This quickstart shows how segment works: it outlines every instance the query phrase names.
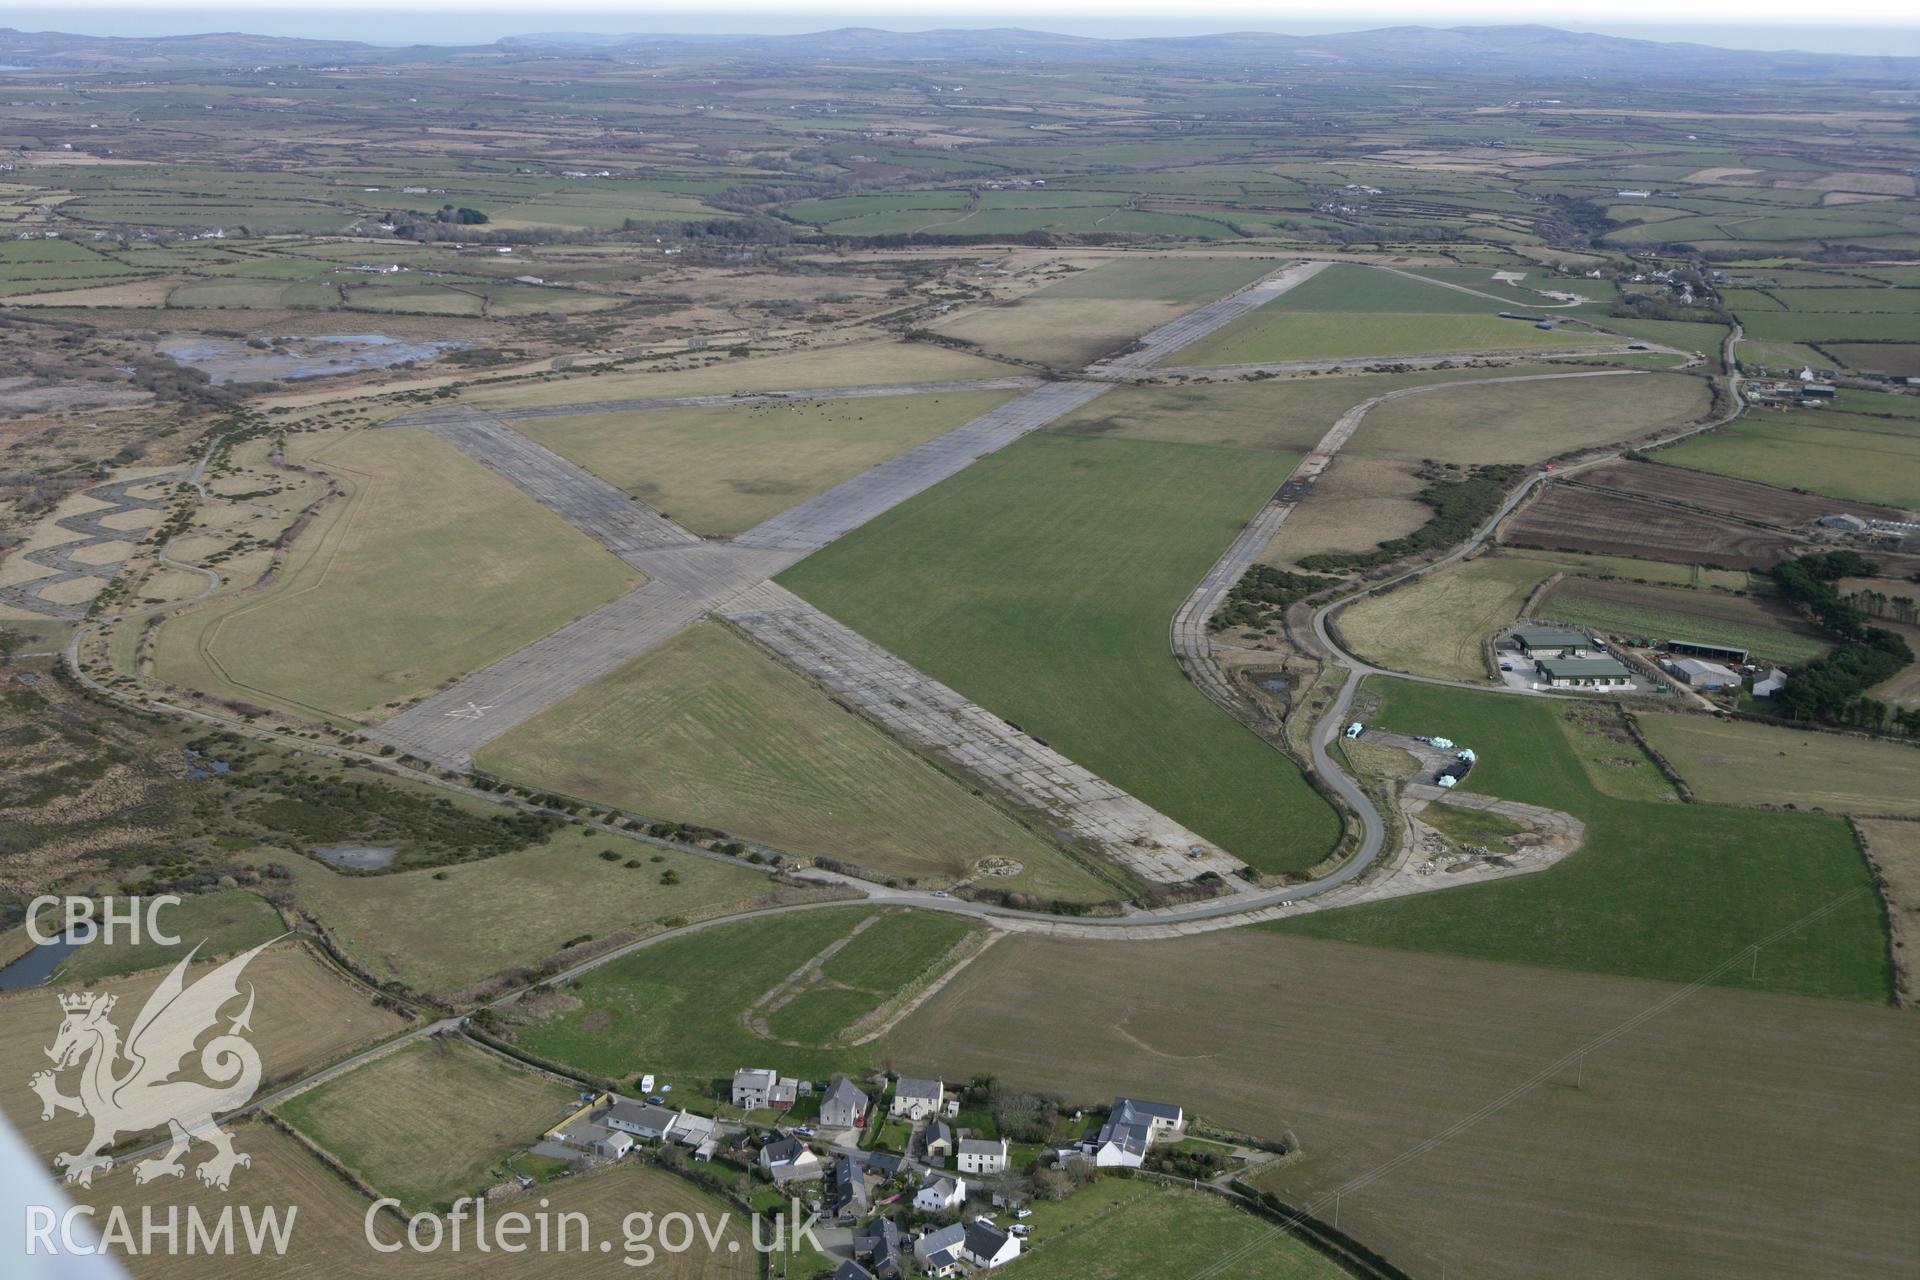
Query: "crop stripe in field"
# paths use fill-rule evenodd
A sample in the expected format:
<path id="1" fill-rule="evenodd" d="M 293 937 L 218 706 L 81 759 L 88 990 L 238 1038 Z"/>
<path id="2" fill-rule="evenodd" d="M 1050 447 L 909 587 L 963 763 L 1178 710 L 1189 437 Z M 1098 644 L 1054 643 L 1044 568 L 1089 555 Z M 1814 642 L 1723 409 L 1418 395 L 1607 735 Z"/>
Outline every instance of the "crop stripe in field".
<path id="1" fill-rule="evenodd" d="M 1820 907 L 1740 949 L 1706 973 L 1570 1051 L 1448 1127 L 1305 1204 L 1284 1224 L 1272 1229 L 1192 1275 L 1189 1280 L 1208 1280 L 1311 1218 L 1318 1218 L 1324 1207 L 1366 1187 L 1508 1107 L 1598 1049 L 1603 1048 L 1692 997 L 1744 961 L 1754 958 L 1766 947 L 1830 915 L 1868 888 L 1860 885 L 1834 897 Z"/>

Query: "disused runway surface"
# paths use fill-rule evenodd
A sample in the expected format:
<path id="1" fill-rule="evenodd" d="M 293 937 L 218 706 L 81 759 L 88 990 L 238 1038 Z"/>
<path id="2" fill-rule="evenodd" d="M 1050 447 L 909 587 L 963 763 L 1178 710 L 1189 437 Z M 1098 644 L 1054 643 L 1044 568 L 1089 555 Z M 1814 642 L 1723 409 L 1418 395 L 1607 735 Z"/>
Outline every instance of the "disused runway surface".
<path id="1" fill-rule="evenodd" d="M 494 416 L 509 421 L 515 420 L 712 407 L 740 407 L 769 404 L 1031 388 L 1042 384 L 1035 376 L 1015 375 L 1003 377 L 861 387 L 841 387 L 663 397 L 535 406 L 504 407 L 487 410 Z M 417 425 L 416 418 L 398 419 L 383 425 Z"/>
<path id="2" fill-rule="evenodd" d="M 1272 301 L 1332 265 L 1323 261 L 1298 264 L 1284 269 L 1232 295 L 1196 309 L 1147 334 L 1126 351 L 1090 367 L 1087 373 L 1139 373 L 1151 368 L 1174 353 Z"/>
<path id="3" fill-rule="evenodd" d="M 1111 389 L 1111 384 L 1071 381 L 1050 383 L 882 463 L 774 517 L 735 539 L 739 545 L 815 551 L 906 500 Z"/>
<path id="4" fill-rule="evenodd" d="M 419 758 L 465 768 L 480 747 L 711 612 L 734 617 L 768 645 L 839 690 L 876 720 L 922 746 L 939 751 L 1022 803 L 1047 811 L 1076 835 L 1107 847 L 1116 859 L 1153 880 L 1186 879 L 1210 869 L 1227 875 L 1242 865 L 1228 854 L 862 638 L 766 579 L 882 513 L 1111 389 L 1112 380 L 1042 381 L 1028 393 L 847 480 L 728 542 L 679 542 L 670 521 L 655 541 L 636 537 L 624 522 L 610 528 L 609 485 L 516 433 L 491 414 L 455 408 L 431 410 L 387 425 L 425 425 L 506 475 L 535 498 L 618 551 L 653 581 L 391 718 L 369 734 Z M 1321 269 L 1309 264 L 1287 268 L 1220 303 L 1210 304 L 1145 336 L 1139 349 L 1157 359 L 1271 300 Z M 700 403 L 739 404 L 745 397 L 698 397 Z M 605 402 L 630 407 L 667 401 Z M 647 511 L 621 494 L 624 508 Z"/>
<path id="5" fill-rule="evenodd" d="M 485 413 L 469 410 L 459 417 L 434 422 L 426 428 L 497 473 L 628 562 L 642 568 L 648 551 L 699 544 L 701 538 L 610 484 Z"/>
<path id="6" fill-rule="evenodd" d="M 1244 865 L 1225 851 L 898 658 L 771 581 L 743 593 L 721 612 L 727 619 L 893 733 L 991 785 L 1016 805 L 1046 812 L 1073 837 L 1095 845 L 1116 862 L 1155 882 L 1178 883 L 1208 871 L 1231 877 Z"/>

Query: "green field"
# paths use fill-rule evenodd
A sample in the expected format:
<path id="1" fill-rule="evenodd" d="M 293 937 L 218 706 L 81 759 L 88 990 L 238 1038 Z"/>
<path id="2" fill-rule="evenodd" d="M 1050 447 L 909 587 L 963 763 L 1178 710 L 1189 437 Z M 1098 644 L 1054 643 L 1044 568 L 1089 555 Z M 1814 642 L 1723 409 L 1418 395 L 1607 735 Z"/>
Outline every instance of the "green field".
<path id="1" fill-rule="evenodd" d="M 930 326 L 948 337 L 978 345 L 984 352 L 1059 368 L 1075 368 L 1122 349 L 1134 339 L 1204 303 L 1232 292 L 1282 265 L 1272 258 L 1200 258 L 1171 260 L 1142 258 L 1114 261 L 1042 288 L 1012 303 L 957 311 Z"/>
<path id="2" fill-rule="evenodd" d="M 1637 718 L 1643 734 L 1703 802 L 1734 805 L 1764 803 L 1867 816 L 1920 817 L 1920 790 L 1913 785 L 1920 774 L 1920 751 L 1906 744 L 1693 715 L 1647 714 Z"/>
<path id="3" fill-rule="evenodd" d="M 313 859 L 288 859 L 295 904 L 321 922 L 347 957 L 382 980 L 396 979 L 417 990 L 449 997 L 501 972 L 534 963 L 584 937 L 602 939 L 622 930 L 654 931 L 666 920 L 702 917 L 755 907 L 799 894 L 772 886 L 762 873 L 686 853 L 663 850 L 576 827 L 558 832 L 547 844 L 451 867 L 369 876 L 340 873 Z M 662 873 L 670 868 L 678 879 L 662 885 Z M 464 922 L 462 929 L 445 928 L 448 918 Z M 615 860 L 600 857 L 606 849 L 619 853 Z"/>
<path id="4" fill-rule="evenodd" d="M 1016 887 L 1077 898 L 1109 898 L 1115 890 L 1068 861 L 1066 855 L 904 748 L 869 722 L 837 706 L 806 678 L 717 624 L 702 624 L 573 694 L 485 747 L 476 760 L 482 767 L 526 783 L 657 817 L 699 823 L 800 856 L 832 857 L 884 876 L 901 876 L 947 884 L 970 875 L 981 858 L 1010 856 L 1026 865 Z"/>
<path id="5" fill-rule="evenodd" d="M 404 702 L 518 649 L 625 591 L 639 576 L 613 555 L 494 473 L 423 430 L 404 429 L 331 436 L 302 460 L 340 476 L 352 492 L 332 502 L 292 548 L 285 571 L 266 590 L 216 600 L 163 626 L 155 640 L 156 671 L 170 682 L 248 701 L 287 704 L 308 715 L 355 718 Z"/>
<path id="6" fill-rule="evenodd" d="M 102 938 L 69 953 L 57 970 L 54 982 L 88 982 L 176 963 L 197 946 L 196 962 L 230 956 L 287 932 L 287 926 L 273 906 L 254 892 L 230 889 L 185 896 L 178 905 L 162 909 L 157 918 L 161 929 L 180 940 L 178 945 L 160 945 L 144 935 L 136 942 L 121 934 L 110 944 Z M 39 922 L 43 933 L 59 928 L 51 913 Z"/>
<path id="7" fill-rule="evenodd" d="M 1226 716 L 1181 674 L 1168 652 L 1167 628 L 1174 611 L 1218 555 L 1293 467 L 1293 455 L 1040 433 L 1030 436 L 909 501 L 791 569 L 780 580 L 864 635 L 1264 871 L 1301 871 L 1322 859 L 1338 835 L 1336 818 L 1288 760 Z"/>
<path id="8" fill-rule="evenodd" d="M 1710 387 L 1705 379 L 1665 373 L 1563 378 L 1548 381 L 1467 383 L 1386 402 L 1371 410 L 1349 446 L 1370 455 L 1415 461 L 1430 459 L 1462 463 L 1535 462 L 1577 449 L 1611 443 L 1691 422 L 1706 413 L 1710 403 Z"/>
<path id="9" fill-rule="evenodd" d="M 1821 411 L 1806 411 L 1785 415 L 1751 416 L 1655 452 L 1654 460 L 1832 497 L 1908 508 L 1920 506 L 1920 434 L 1880 420 Z"/>
<path id="10" fill-rule="evenodd" d="M 1817 629 L 1777 603 L 1719 592 L 1620 581 L 1604 582 L 1570 577 L 1554 587 L 1535 610 L 1540 619 L 1593 628 L 1610 634 L 1667 641 L 1686 640 L 1748 649 L 1756 657 L 1791 663 L 1805 662 L 1824 654 L 1831 647 Z"/>
<path id="11" fill-rule="evenodd" d="M 880 916 L 823 965 L 818 980 L 768 1016 L 768 1026 L 775 1036 L 817 1046 L 838 1041 L 842 1032 L 886 1002 L 897 991 L 934 976 L 936 964 L 975 926 L 955 916 L 921 912 L 901 912 Z"/>
<path id="12" fill-rule="evenodd" d="M 645 948 L 596 969 L 566 987 L 567 1002 L 518 1026 L 517 1043 L 540 1056 L 598 1075 L 619 1078 L 642 1070 L 683 1078 L 686 1090 L 713 1078 L 728 1077 L 740 1066 L 777 1060 L 779 1071 L 820 1079 L 834 1071 L 878 1061 L 878 1050 L 843 1051 L 793 1047 L 762 1039 L 743 1026 L 742 1014 L 872 912 L 865 908 L 849 907 L 799 912 L 780 917 L 720 925 Z M 868 995 L 866 1010 L 879 1002 Z"/>
<path id="13" fill-rule="evenodd" d="M 1018 394 L 1012 391 L 977 391 L 940 394 L 586 415 L 523 420 L 524 433 L 704 536 L 732 536 L 902 451 L 979 416 Z"/>
<path id="14" fill-rule="evenodd" d="M 1891 993 L 1887 930 L 1866 864 L 1843 821 L 1827 817 L 1620 798 L 1598 785 L 1573 740 L 1574 723 L 1548 702 L 1375 678 L 1367 686 L 1382 698 L 1374 723 L 1407 734 L 1443 734 L 1482 753 L 1465 786 L 1470 790 L 1560 809 L 1587 822 L 1586 846 L 1549 870 L 1516 879 L 1319 913 L 1261 928 L 1359 943 L 1683 982 L 1713 974 L 1716 984 L 1883 1003 Z M 1748 946 L 1772 938 L 1758 962 L 1715 971 Z M 1832 903 L 1831 913 L 1796 925 L 1811 913 Z M 1613 754 L 1637 754 L 1630 744 L 1616 744 Z"/>
<path id="15" fill-rule="evenodd" d="M 1031 1252 L 1018 1263 L 1022 1275 L 1047 1280 L 1129 1280 L 1150 1276 L 1221 1275 L 1240 1280 L 1337 1280 L 1349 1273 L 1301 1242 L 1217 1196 L 1135 1180 L 1108 1177 L 1060 1202 L 1038 1202 L 1033 1206 Z"/>
<path id="16" fill-rule="evenodd" d="M 1492 298 L 1475 296 L 1455 289 L 1368 266 L 1336 263 L 1288 291 L 1267 309 L 1294 312 L 1451 314 L 1489 316 L 1502 309 L 1520 309 Z M 1472 287 L 1479 287 L 1468 282 L 1454 281 Z"/>
<path id="17" fill-rule="evenodd" d="M 410 1211 L 443 1209 L 460 1196 L 480 1193 L 506 1177 L 502 1157 L 537 1141 L 543 1131 L 565 1117 L 577 1091 L 553 1079 L 508 1065 L 492 1053 L 457 1040 L 431 1039 L 405 1047 L 277 1105 L 277 1115 L 384 1193 L 402 1201 Z"/>
<path id="18" fill-rule="evenodd" d="M 1449 565 L 1398 589 L 1355 602 L 1335 616 L 1337 631 L 1355 653 L 1386 669 L 1458 680 L 1482 680 L 1490 678 L 1481 649 L 1497 630 L 1513 622 L 1531 591 L 1560 567 L 1552 561 L 1502 554 Z"/>
<path id="19" fill-rule="evenodd" d="M 1581 330 L 1542 331 L 1523 321 L 1502 319 L 1492 314 L 1302 311 L 1289 310 L 1285 296 L 1168 357 L 1163 364 L 1180 367 L 1256 363 L 1340 357 L 1489 352 L 1523 352 L 1548 349 L 1569 349 L 1612 340 Z"/>

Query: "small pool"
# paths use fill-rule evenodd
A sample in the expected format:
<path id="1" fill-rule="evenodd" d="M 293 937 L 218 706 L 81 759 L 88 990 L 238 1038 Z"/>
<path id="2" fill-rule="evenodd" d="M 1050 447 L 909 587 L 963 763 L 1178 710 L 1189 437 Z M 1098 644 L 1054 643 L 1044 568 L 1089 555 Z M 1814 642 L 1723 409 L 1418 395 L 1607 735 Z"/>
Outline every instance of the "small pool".
<path id="1" fill-rule="evenodd" d="M 92 939 L 92 930 L 83 930 L 38 945 L 32 950 L 0 969 L 0 990 L 24 989 L 40 986 L 47 982 L 60 962 L 71 952 Z"/>
<path id="2" fill-rule="evenodd" d="M 314 847 L 313 854 L 328 864 L 342 869 L 371 870 L 384 869 L 392 863 L 398 851 L 393 847 L 370 846 L 361 844 L 336 844 L 336 845 Z"/>

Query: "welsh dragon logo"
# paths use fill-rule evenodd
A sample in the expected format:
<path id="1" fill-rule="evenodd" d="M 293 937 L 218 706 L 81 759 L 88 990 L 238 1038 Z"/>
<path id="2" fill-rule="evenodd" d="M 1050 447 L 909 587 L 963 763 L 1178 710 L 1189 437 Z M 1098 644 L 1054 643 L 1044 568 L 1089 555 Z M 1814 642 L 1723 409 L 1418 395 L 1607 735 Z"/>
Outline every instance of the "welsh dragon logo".
<path id="1" fill-rule="evenodd" d="M 245 967 L 270 941 L 230 960 L 187 987 L 183 977 L 198 947 L 172 969 L 140 1010 L 122 1044 L 119 1029 L 110 1018 L 117 997 L 95 991 L 60 995 L 64 1017 L 54 1044 L 46 1052 L 55 1068 L 34 1074 L 29 1084 L 43 1101 L 42 1121 L 66 1111 L 94 1120 L 93 1137 L 79 1153 L 56 1156 L 68 1182 L 90 1187 L 94 1172 L 112 1169 L 113 1159 L 100 1153 L 120 1136 L 166 1127 L 172 1139 L 165 1152 L 134 1164 L 135 1182 L 185 1174 L 182 1159 L 195 1139 L 213 1147 L 214 1154 L 195 1168 L 201 1182 L 226 1190 L 236 1167 L 250 1164 L 214 1118 L 242 1106 L 253 1096 L 262 1075 L 257 1049 L 240 1033 L 249 1030 L 255 995 L 249 983 L 243 1010 L 199 1049 L 199 1071 L 209 1082 L 176 1079 L 204 1033 L 221 1022 L 221 1009 L 240 997 L 239 978 Z M 61 1094 L 57 1074 L 78 1066 L 78 1097 Z"/>

